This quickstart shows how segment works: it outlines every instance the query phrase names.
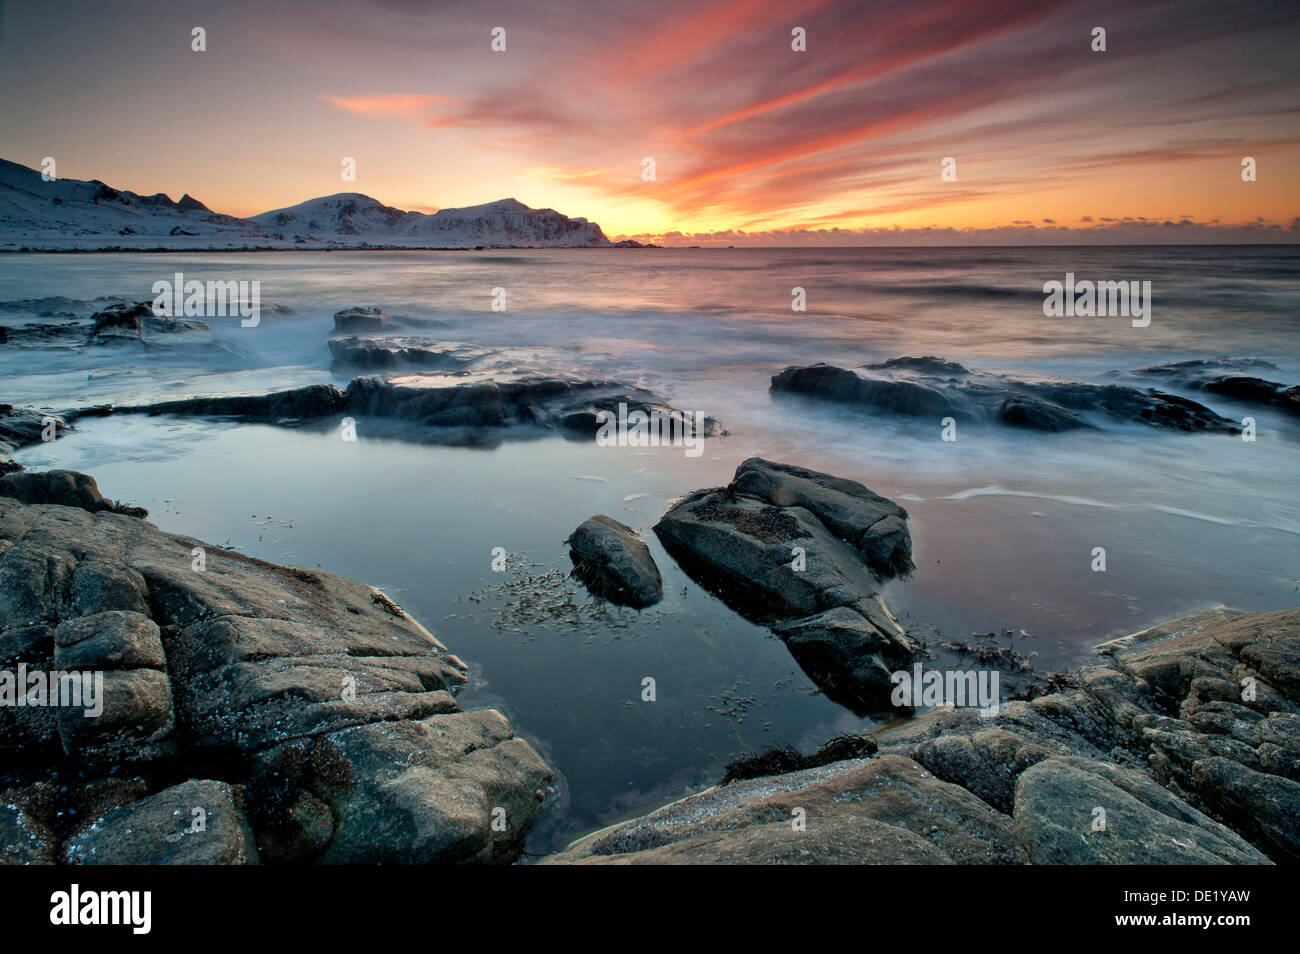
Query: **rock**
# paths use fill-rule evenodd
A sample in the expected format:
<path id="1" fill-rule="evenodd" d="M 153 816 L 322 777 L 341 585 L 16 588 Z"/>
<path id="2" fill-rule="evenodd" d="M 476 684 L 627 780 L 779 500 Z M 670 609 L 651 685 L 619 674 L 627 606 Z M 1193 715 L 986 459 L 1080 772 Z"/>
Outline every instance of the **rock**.
<path id="1" fill-rule="evenodd" d="M 339 825 L 322 861 L 347 864 L 489 862 L 523 837 L 542 807 L 536 793 L 547 788 L 552 774 L 529 745 L 515 738 L 505 720 L 495 711 L 435 715 L 418 721 L 384 722 L 341 731 L 317 740 L 292 782 L 328 802 Z M 271 752 L 271 764 L 285 757 Z"/>
<path id="2" fill-rule="evenodd" d="M 463 713 L 454 698 L 466 680 L 466 666 L 389 598 L 365 584 L 320 571 L 279 566 L 162 531 L 140 519 L 108 510 L 0 498 L 0 657 L 46 671 L 61 667 L 103 678 L 102 713 L 87 717 L 84 706 L 0 706 L 0 741 L 10 787 L 60 778 L 60 810 L 73 819 L 97 810 L 104 817 L 94 828 L 74 833 L 61 848 L 66 861 L 113 858 L 128 864 L 184 858 L 204 844 L 187 834 L 181 847 L 138 837 L 130 849 L 128 828 L 153 799 L 168 806 L 174 790 L 159 788 L 182 772 L 198 778 L 219 767 L 225 784 L 271 862 L 365 859 L 509 860 L 541 808 L 550 770 L 497 713 Z M 258 852 L 224 837 L 201 856 L 215 862 L 256 861 Z M 120 785 L 123 766 L 141 779 L 139 789 Z M 194 569 L 193 548 L 205 549 L 204 569 Z M 372 820 L 377 802 L 390 814 L 382 824 Z M 494 824 L 498 806 L 506 811 L 505 825 Z M 430 826 L 445 814 L 450 821 L 435 832 Z M 12 835 L 0 817 L 0 839 Z"/>
<path id="3" fill-rule="evenodd" d="M 256 864 L 259 860 L 250 829 L 238 804 L 238 792 L 227 783 L 209 780 L 190 780 L 128 805 L 114 808 L 69 838 L 63 849 L 63 863 L 78 865 L 213 865 Z"/>
<path id="4" fill-rule="evenodd" d="M 1195 391 L 1204 391 L 1240 402 L 1277 407 L 1291 414 L 1300 414 L 1300 385 L 1290 385 L 1239 372 L 1261 370 L 1278 372 L 1278 367 L 1270 362 L 1247 358 L 1200 359 L 1148 367 L 1131 372 L 1134 376 L 1163 378 L 1169 385 Z"/>
<path id="5" fill-rule="evenodd" d="M 1221 818 L 1263 848 L 1278 862 L 1297 863 L 1300 859 L 1300 816 L 1296 813 L 1300 804 L 1300 781 L 1248 768 L 1237 760 L 1221 757 L 1212 757 L 1195 762 L 1192 769 L 1192 787 L 1202 801 Z"/>
<path id="6" fill-rule="evenodd" d="M 0 477 L 23 470 L 22 466 L 10 460 L 10 455 L 18 449 L 42 441 L 45 434 L 49 432 L 55 439 L 68 433 L 71 428 L 64 415 L 30 408 L 20 408 L 10 404 L 0 404 Z M 47 432 L 47 427 L 52 424 L 54 428 Z"/>
<path id="7" fill-rule="evenodd" d="M 873 492 L 858 482 L 790 465 L 775 463 L 759 458 L 749 458 L 738 467 L 730 488 L 733 492 L 761 499 L 777 507 L 800 507 L 809 511 L 830 531 L 859 549 L 874 572 L 883 579 L 912 569 L 910 536 L 906 528 L 907 513 L 901 506 Z"/>
<path id="8" fill-rule="evenodd" d="M 119 610 L 145 614 L 149 612 L 147 588 L 143 577 L 136 571 L 108 561 L 91 560 L 77 564 L 72 581 L 71 598 L 78 612 L 86 616 L 110 610 Z"/>
<path id="9" fill-rule="evenodd" d="M 259 395 L 194 398 L 118 408 L 116 413 L 175 414 L 189 416 L 218 416 L 251 422 L 276 423 L 285 420 L 301 420 L 325 417 L 340 413 L 347 408 L 347 400 L 343 392 L 333 385 L 310 385 L 286 391 Z"/>
<path id="10" fill-rule="evenodd" d="M 137 612 L 111 610 L 70 619 L 60 624 L 54 634 L 54 665 L 60 670 L 149 668 L 166 671 L 166 662 L 158 627 L 151 619 Z"/>
<path id="11" fill-rule="evenodd" d="M 62 469 L 49 471 L 14 473 L 0 477 L 0 497 L 10 497 L 23 503 L 36 504 L 54 504 L 82 509 L 94 513 L 106 511 L 139 517 L 147 516 L 146 509 L 124 505 L 103 496 L 92 476 Z"/>
<path id="12" fill-rule="evenodd" d="M 1168 793 L 1142 774 L 1086 760 L 1052 758 L 1035 764 L 1021 773 L 1016 785 L 1014 813 L 1016 840 L 1030 864 L 1267 864 L 1269 859 L 1227 828 Z"/>
<path id="13" fill-rule="evenodd" d="M 574 565 L 572 575 L 581 580 L 594 595 L 616 603 L 642 609 L 659 602 L 663 596 L 662 578 L 648 548 L 631 528 L 606 515 L 595 515 L 582 523 L 567 540 Z"/>
<path id="14" fill-rule="evenodd" d="M 1026 395 L 1014 395 L 1005 399 L 998 412 L 998 418 L 1002 423 L 1012 426 L 1041 431 L 1056 432 L 1078 429 L 1092 428 L 1093 426 L 1072 412 L 1053 403 Z"/>
<path id="15" fill-rule="evenodd" d="M 97 715 L 83 707 L 60 706 L 57 711 L 58 732 L 65 751 L 80 760 L 104 764 L 123 760 L 150 761 L 172 756 L 176 747 L 171 737 L 175 728 L 171 687 L 166 674 L 152 669 L 135 668 L 102 672 L 102 711 Z"/>
<path id="16" fill-rule="evenodd" d="M 475 364 L 492 354 L 492 350 L 459 343 L 412 337 L 372 337 L 351 336 L 330 338 L 329 347 L 333 357 L 332 370 L 358 369 L 372 371 L 399 368 L 412 368 L 432 370 L 459 370 Z"/>
<path id="17" fill-rule="evenodd" d="M 698 491 L 685 497 L 666 512 L 653 529 L 667 550 L 687 572 L 743 615 L 760 622 L 798 618 L 873 597 L 878 583 L 857 548 L 836 537 L 805 508 L 782 508 L 723 489 Z M 807 568 L 792 569 L 799 555 L 794 548 L 803 548 Z"/>
<path id="18" fill-rule="evenodd" d="M 687 573 L 748 619 L 773 626 L 807 674 L 833 699 L 860 714 L 890 712 L 891 672 L 910 664 L 915 651 L 878 595 L 878 580 L 911 567 L 911 543 L 904 509 L 853 481 L 753 457 L 741 464 L 728 488 L 693 492 L 669 509 L 653 529 L 665 547 Z"/>
<path id="19" fill-rule="evenodd" d="M 493 372 L 489 374 L 456 373 L 453 384 L 447 384 L 448 375 L 410 376 L 389 380 L 375 376 L 355 378 L 344 393 L 332 385 L 313 385 L 282 392 L 244 396 L 201 397 L 114 409 L 116 413 L 168 414 L 225 417 L 252 422 L 295 425 L 348 413 L 369 418 L 367 433 L 376 433 L 383 421 L 402 422 L 444 432 L 435 436 L 448 443 L 484 444 L 489 435 L 515 428 L 534 434 L 539 430 L 559 430 L 596 436 L 601 424 L 597 414 L 604 411 L 616 417 L 636 411 L 680 418 L 684 413 L 653 400 L 647 392 L 611 381 Z M 427 441 L 429 432 L 395 424 L 380 433 L 398 439 Z M 703 417 L 703 438 L 723 432 L 715 420 Z"/>
<path id="20" fill-rule="evenodd" d="M 837 607 L 823 613 L 774 626 L 773 630 L 786 644 L 794 658 L 814 682 L 833 700 L 860 714 L 886 713 L 896 716 L 911 711 L 910 705 L 900 710 L 892 706 L 891 695 L 894 688 L 891 674 L 910 665 L 916 649 L 901 635 L 881 631 L 859 613 L 846 607 Z"/>
<path id="21" fill-rule="evenodd" d="M 868 368 L 878 373 L 868 378 L 852 370 L 821 364 L 805 367 L 790 366 L 772 378 L 771 392 L 803 395 L 879 413 L 974 422 L 994 422 L 1022 428 L 1056 432 L 1094 427 L 1085 414 L 1123 424 L 1140 424 L 1182 431 L 1239 433 L 1239 425 L 1193 400 L 1151 389 L 1058 380 L 1021 380 L 1002 375 L 976 372 L 938 358 L 897 358 Z"/>
<path id="22" fill-rule="evenodd" d="M 790 366 L 771 379 L 772 392 L 791 393 L 906 416 L 940 418 L 951 416 L 959 420 L 973 420 L 970 411 L 954 404 L 950 397 L 934 387 L 911 381 L 896 381 L 864 378 L 850 370 L 822 364 L 805 367 Z"/>
<path id="23" fill-rule="evenodd" d="M 188 318 L 156 316 L 150 302 L 125 302 L 111 305 L 92 316 L 93 325 L 89 334 L 88 343 L 97 345 L 136 341 L 146 343 L 160 336 L 168 336 L 184 333 L 210 333 L 210 325 L 203 321 Z"/>
<path id="24" fill-rule="evenodd" d="M 9 790 L 0 792 L 0 865 L 54 864 L 57 856 L 57 839 L 47 823 L 38 817 L 25 803 L 19 792 Z"/>
<path id="25" fill-rule="evenodd" d="M 334 316 L 335 334 L 345 333 L 349 334 L 382 331 L 387 324 L 388 316 L 384 311 L 376 306 L 354 306 L 337 312 Z"/>
<path id="26" fill-rule="evenodd" d="M 960 787 L 939 781 L 910 759 L 888 755 L 868 760 L 853 760 L 779 776 L 736 782 L 680 800 L 640 818 L 588 835 L 542 863 L 623 864 L 739 864 L 806 863 L 837 864 L 1006 864 L 1017 860 L 1011 822 Z M 792 823 L 802 818 L 804 828 Z"/>

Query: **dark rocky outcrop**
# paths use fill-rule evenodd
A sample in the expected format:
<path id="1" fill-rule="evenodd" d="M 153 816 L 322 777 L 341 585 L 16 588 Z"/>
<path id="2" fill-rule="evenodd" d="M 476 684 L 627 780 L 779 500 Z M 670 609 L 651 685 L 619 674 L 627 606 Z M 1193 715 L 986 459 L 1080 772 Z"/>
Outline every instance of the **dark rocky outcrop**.
<path id="1" fill-rule="evenodd" d="M 571 575 L 580 580 L 595 595 L 611 602 L 642 609 L 659 602 L 663 596 L 662 578 L 647 546 L 631 528 L 605 515 L 595 515 L 582 523 L 567 540 L 574 567 Z"/>
<path id="2" fill-rule="evenodd" d="M 892 712 L 890 673 L 909 664 L 915 651 L 878 595 L 879 581 L 911 568 L 911 543 L 904 509 L 853 481 L 756 458 L 743 462 L 729 487 L 693 492 L 669 509 L 653 529 L 668 551 L 686 571 L 742 615 L 770 626 L 782 637 L 801 666 L 829 696 L 858 712 Z"/>
<path id="3" fill-rule="evenodd" d="M 994 718 L 982 718 L 970 709 L 936 709 L 873 734 L 880 753 L 715 787 L 580 839 L 546 863 L 953 863 L 1112 864 L 1262 864 L 1300 861 L 1300 613 L 1300 609 L 1247 615 L 1218 606 L 1100 646 L 1099 663 L 1070 673 L 1056 691 L 1004 704 Z"/>
<path id="4" fill-rule="evenodd" d="M 816 398 L 868 412 L 941 420 L 948 417 L 965 422 L 994 422 L 1026 429 L 1055 432 L 1095 427 L 1095 421 L 1143 425 L 1181 431 L 1239 432 L 1237 424 L 1195 401 L 1154 389 L 1142 389 L 1116 384 L 1101 384 L 1043 379 L 1029 380 L 972 371 L 959 364 L 934 357 L 908 357 L 865 367 L 871 375 L 823 364 L 787 368 L 772 378 L 771 392 Z"/>
<path id="5" fill-rule="evenodd" d="M 92 324 L 88 339 L 88 343 L 99 345 L 128 341 L 147 342 L 159 336 L 189 333 L 208 333 L 211 329 L 207 322 L 186 318 L 159 317 L 155 315 L 151 304 L 147 302 L 128 302 L 111 305 L 91 317 Z"/>
<path id="6" fill-rule="evenodd" d="M 337 312 L 334 316 L 334 334 L 353 334 L 383 331 L 388 322 L 388 315 L 378 306 L 354 306 Z"/>
<path id="7" fill-rule="evenodd" d="M 0 706 L 0 745 L 6 768 L 0 783 L 0 853 L 28 861 L 77 863 L 420 862 L 492 861 L 511 857 L 539 812 L 552 773 L 495 711 L 462 712 L 454 697 L 466 680 L 464 664 L 391 600 L 365 584 L 320 571 L 279 566 L 158 530 L 152 524 L 105 506 L 86 475 L 23 474 L 0 481 L 0 671 L 93 671 L 103 676 L 102 714 L 86 715 L 86 707 Z M 15 477 L 23 486 L 72 488 L 71 492 L 13 495 Z"/>
<path id="8" fill-rule="evenodd" d="M 469 367 L 493 352 L 488 349 L 457 343 L 410 337 L 367 337 L 354 335 L 346 337 L 332 337 L 328 343 L 333 358 L 332 369 L 337 371 L 356 370 L 378 371 L 397 369 L 457 370 Z"/>
<path id="9" fill-rule="evenodd" d="M 117 408 L 113 412 L 227 417 L 252 422 L 291 424 L 334 418 L 344 413 L 382 421 L 405 422 L 439 433 L 394 430 L 393 436 L 442 439 L 451 442 L 477 442 L 508 429 L 537 432 L 548 430 L 594 437 L 600 427 L 598 411 L 618 415 L 621 406 L 630 411 L 681 415 L 645 391 L 606 380 L 502 374 L 493 376 L 466 375 L 449 385 L 445 376 L 430 378 L 414 375 L 392 379 L 373 376 L 355 378 L 344 392 L 333 385 L 311 385 L 287 391 L 245 396 L 202 397 Z M 716 420 L 705 418 L 705 437 L 721 432 Z"/>
<path id="10" fill-rule="evenodd" d="M 1205 392 L 1236 401 L 1276 407 L 1291 414 L 1300 415 L 1300 385 L 1289 385 L 1244 372 L 1276 373 L 1279 369 L 1271 362 L 1246 358 L 1215 358 L 1192 360 L 1142 368 L 1129 373 L 1138 377 L 1160 378 L 1169 386 Z"/>
<path id="11" fill-rule="evenodd" d="M 51 470 L 42 472 L 11 473 L 0 478 L 0 497 L 10 497 L 23 503 L 40 504 L 54 504 L 82 509 L 93 513 L 107 511 L 139 517 L 147 516 L 147 510 L 118 503 L 103 496 L 94 478 L 88 475 L 66 470 Z"/>

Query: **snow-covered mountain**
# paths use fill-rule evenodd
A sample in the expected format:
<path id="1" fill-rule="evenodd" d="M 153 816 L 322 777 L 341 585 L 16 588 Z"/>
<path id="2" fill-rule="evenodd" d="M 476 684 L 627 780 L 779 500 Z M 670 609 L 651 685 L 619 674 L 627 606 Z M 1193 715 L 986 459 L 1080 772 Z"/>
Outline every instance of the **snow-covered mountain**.
<path id="1" fill-rule="evenodd" d="M 460 209 L 443 209 L 431 214 L 398 210 L 357 192 L 326 196 L 243 219 L 214 212 L 188 195 L 177 202 L 160 193 L 149 197 L 114 189 L 97 180 L 44 180 L 39 171 L 0 158 L 0 250 L 127 249 L 351 248 L 604 247 L 612 246 L 597 224 L 548 209 L 534 210 L 513 199 Z"/>

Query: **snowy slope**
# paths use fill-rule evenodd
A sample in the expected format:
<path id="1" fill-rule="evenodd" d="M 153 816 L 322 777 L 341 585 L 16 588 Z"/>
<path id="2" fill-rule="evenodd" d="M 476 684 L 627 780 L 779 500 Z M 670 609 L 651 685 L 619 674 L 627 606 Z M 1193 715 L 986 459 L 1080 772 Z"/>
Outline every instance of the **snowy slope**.
<path id="1" fill-rule="evenodd" d="M 0 158 L 0 249 L 36 249 L 156 248 L 195 249 L 391 247 L 402 248 L 547 247 L 607 247 L 612 245 L 597 225 L 582 218 L 570 218 L 550 209 L 534 210 L 511 198 L 463 209 L 444 209 L 432 214 L 401 211 L 358 193 L 340 193 L 242 219 L 215 213 L 187 195 L 177 202 L 162 194 L 147 197 L 111 188 L 101 182 L 63 179 L 45 183 L 38 171 Z"/>

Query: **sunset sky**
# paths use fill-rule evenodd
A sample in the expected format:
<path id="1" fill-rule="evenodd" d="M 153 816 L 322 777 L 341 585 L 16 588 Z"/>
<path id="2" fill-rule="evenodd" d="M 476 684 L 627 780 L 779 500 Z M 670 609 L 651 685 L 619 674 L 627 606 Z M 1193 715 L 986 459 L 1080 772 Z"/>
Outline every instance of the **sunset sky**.
<path id="1" fill-rule="evenodd" d="M 241 217 L 336 192 L 362 192 L 398 208 L 428 211 L 507 197 L 593 219 L 611 236 L 688 243 L 744 242 L 857 244 L 951 229 L 952 240 L 1071 241 L 1070 235 L 1163 241 L 1219 234 L 1228 239 L 1300 240 L 1300 3 L 1164 2 L 721 0 L 654 2 L 420 2 L 413 0 L 278 2 L 11 2 L 0 4 L 0 156 L 35 167 L 55 156 L 60 177 L 94 178 L 141 193 L 192 194 L 214 209 Z M 356 158 L 357 181 L 341 181 L 342 157 Z M 1241 181 L 1244 156 L 1257 159 L 1257 182 Z M 491 30 L 506 29 L 506 52 L 491 51 Z M 794 27 L 806 29 L 807 52 L 790 49 Z M 206 29 L 206 53 L 190 49 L 195 26 Z M 956 181 L 941 180 L 942 158 L 955 158 Z M 1106 28 L 1106 53 L 1091 50 L 1097 26 Z M 656 180 L 642 181 L 642 158 L 655 159 Z"/>

